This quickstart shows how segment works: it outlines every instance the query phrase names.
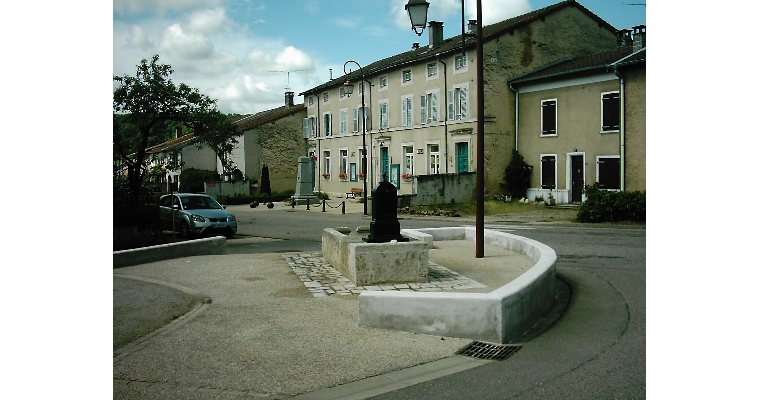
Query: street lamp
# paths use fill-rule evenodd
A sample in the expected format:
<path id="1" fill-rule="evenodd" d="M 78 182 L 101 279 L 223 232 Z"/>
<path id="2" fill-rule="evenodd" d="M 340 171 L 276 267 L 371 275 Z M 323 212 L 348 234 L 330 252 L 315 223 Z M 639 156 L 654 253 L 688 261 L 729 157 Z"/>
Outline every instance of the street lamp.
<path id="1" fill-rule="evenodd" d="M 405 9 L 409 15 L 412 28 L 418 36 L 421 36 L 427 23 L 427 13 L 430 4 L 424 0 L 409 0 L 407 5 L 405 5 Z"/>
<path id="2" fill-rule="evenodd" d="M 363 84 L 364 86 L 364 76 L 362 68 L 355 60 L 348 60 L 344 65 L 344 74 L 350 74 L 346 70 L 347 64 L 352 63 L 356 64 L 359 68 L 361 76 L 362 88 L 361 92 L 362 120 L 361 118 L 362 126 L 362 164 L 361 171 L 364 175 L 363 184 L 363 198 L 364 216 L 368 215 L 367 204 L 367 198 L 368 194 L 367 189 L 367 180 L 368 176 L 367 169 L 367 161 L 366 154 L 367 156 L 366 135 L 366 120 L 365 111 L 366 107 L 365 102 Z M 348 78 L 344 84 L 344 91 L 349 98 L 353 93 L 354 86 Z"/>
<path id="3" fill-rule="evenodd" d="M 481 0 L 476 0 L 477 16 L 477 32 L 476 36 L 477 56 L 477 107 L 476 170 L 476 253 L 475 258 L 484 258 L 484 133 L 484 109 L 483 40 L 482 17 L 482 5 Z M 421 26 L 423 30 L 427 19 L 427 11 L 429 4 L 423 0 L 409 0 L 405 8 L 409 14 L 412 28 L 419 36 L 423 33 L 421 29 L 418 33 L 417 28 Z M 464 0 L 462 0 L 462 13 L 464 16 Z M 418 15 L 424 9 L 424 16 Z M 462 25 L 463 37 L 465 33 Z"/>

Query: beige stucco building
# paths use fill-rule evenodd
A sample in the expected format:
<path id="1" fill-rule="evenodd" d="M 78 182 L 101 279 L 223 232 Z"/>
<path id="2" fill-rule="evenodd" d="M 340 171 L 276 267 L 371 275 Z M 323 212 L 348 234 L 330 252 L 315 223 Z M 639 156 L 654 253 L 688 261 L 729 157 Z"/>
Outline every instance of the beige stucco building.
<path id="1" fill-rule="evenodd" d="M 386 173 L 399 189 L 399 194 L 412 193 L 413 179 L 403 179 L 407 176 L 475 171 L 477 105 L 476 53 L 474 39 L 467 37 L 463 55 L 461 34 L 444 41 L 442 22 L 430 21 L 428 28 L 429 43 L 365 66 L 346 63 L 353 72 L 303 92 L 307 116 L 304 125 L 314 165 L 316 184 L 315 190 L 340 195 L 362 185 L 361 174 L 365 171 L 370 188 L 376 185 Z M 562 2 L 488 26 L 484 26 L 485 190 L 487 194 L 500 194 L 505 170 L 515 144 L 515 97 L 506 80 L 543 65 L 568 57 L 590 54 L 617 47 L 617 29 L 574 1 Z M 352 96 L 345 94 L 344 82 L 348 80 L 356 87 Z M 366 124 L 362 123 L 362 71 L 364 76 L 364 97 Z M 362 150 L 366 151 L 367 166 L 363 166 Z M 473 20 L 467 29 L 475 30 Z"/>
<path id="2" fill-rule="evenodd" d="M 559 204 L 583 201 L 583 185 L 598 183 L 601 188 L 612 190 L 645 190 L 646 160 L 645 140 L 646 136 L 646 75 L 645 71 L 646 49 L 640 44 L 632 47 L 624 36 L 621 47 L 608 51 L 574 58 L 551 64 L 509 80 L 510 87 L 514 90 L 518 116 L 516 148 L 533 170 L 528 198 L 548 198 L 550 193 Z M 634 28 L 634 39 L 643 40 L 644 30 L 643 26 Z"/>

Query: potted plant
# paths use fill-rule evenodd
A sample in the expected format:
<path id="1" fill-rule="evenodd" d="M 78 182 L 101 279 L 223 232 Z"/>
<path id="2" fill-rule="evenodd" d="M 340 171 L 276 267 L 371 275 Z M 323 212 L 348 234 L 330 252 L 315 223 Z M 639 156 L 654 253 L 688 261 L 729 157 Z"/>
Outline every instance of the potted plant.
<path id="1" fill-rule="evenodd" d="M 547 206 L 553 206 L 557 204 L 553 195 L 553 190 L 555 186 L 554 185 L 550 185 L 549 188 L 548 200 L 546 203 Z"/>
<path id="2" fill-rule="evenodd" d="M 413 175 L 412 174 L 402 174 L 402 178 L 406 180 L 411 180 L 409 179 L 413 178 Z"/>
<path id="3" fill-rule="evenodd" d="M 322 176 L 325 179 L 329 179 L 330 175 L 329 173 L 323 173 Z"/>
<path id="4" fill-rule="evenodd" d="M 360 173 L 359 172 L 358 177 L 360 180 L 364 180 L 365 176 L 365 174 L 364 173 Z"/>
<path id="5" fill-rule="evenodd" d="M 340 173 L 339 175 L 339 179 L 342 180 L 347 180 L 348 176 L 346 173 Z"/>

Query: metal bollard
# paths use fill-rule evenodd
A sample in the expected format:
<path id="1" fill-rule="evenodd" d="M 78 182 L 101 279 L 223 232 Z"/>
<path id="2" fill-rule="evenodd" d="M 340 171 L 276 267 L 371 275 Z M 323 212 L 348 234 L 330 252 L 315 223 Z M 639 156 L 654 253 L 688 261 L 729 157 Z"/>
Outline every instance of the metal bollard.
<path id="1" fill-rule="evenodd" d="M 307 198 L 307 210 L 310 210 L 310 199 Z"/>
<path id="2" fill-rule="evenodd" d="M 322 212 L 326 212 L 326 200 L 323 200 L 322 203 Z"/>
<path id="3" fill-rule="evenodd" d="M 342 214 L 345 214 L 345 201 L 343 201 L 342 204 Z"/>

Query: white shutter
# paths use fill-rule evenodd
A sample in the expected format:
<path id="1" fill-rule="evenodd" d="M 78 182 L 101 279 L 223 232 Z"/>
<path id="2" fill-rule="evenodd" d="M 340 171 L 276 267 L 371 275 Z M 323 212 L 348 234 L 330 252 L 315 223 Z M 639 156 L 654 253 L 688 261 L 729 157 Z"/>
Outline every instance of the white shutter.
<path id="1" fill-rule="evenodd" d="M 453 90 L 448 90 L 448 120 L 454 120 L 455 118 L 454 97 L 454 90 L 452 89 Z"/>
<path id="2" fill-rule="evenodd" d="M 458 90 L 460 91 L 459 108 L 460 108 L 459 113 L 461 115 L 461 119 L 468 119 L 468 91 L 466 87 L 463 87 Z"/>
<path id="3" fill-rule="evenodd" d="M 311 129 L 311 119 L 309 118 L 304 118 L 302 122 L 302 136 L 304 139 L 308 139 L 310 135 Z"/>
<path id="4" fill-rule="evenodd" d="M 359 123 L 359 109 L 357 108 L 355 109 L 353 109 L 353 132 L 357 132 L 360 130 Z"/>
<path id="5" fill-rule="evenodd" d="M 420 95 L 420 120 L 422 124 L 428 123 L 427 122 L 428 118 L 427 113 L 427 107 L 426 103 L 427 97 L 426 95 L 422 95 L 421 97 Z"/>
<path id="6" fill-rule="evenodd" d="M 438 94 L 436 93 L 431 93 L 430 106 L 430 115 L 429 117 L 431 122 L 437 122 L 438 120 Z"/>

